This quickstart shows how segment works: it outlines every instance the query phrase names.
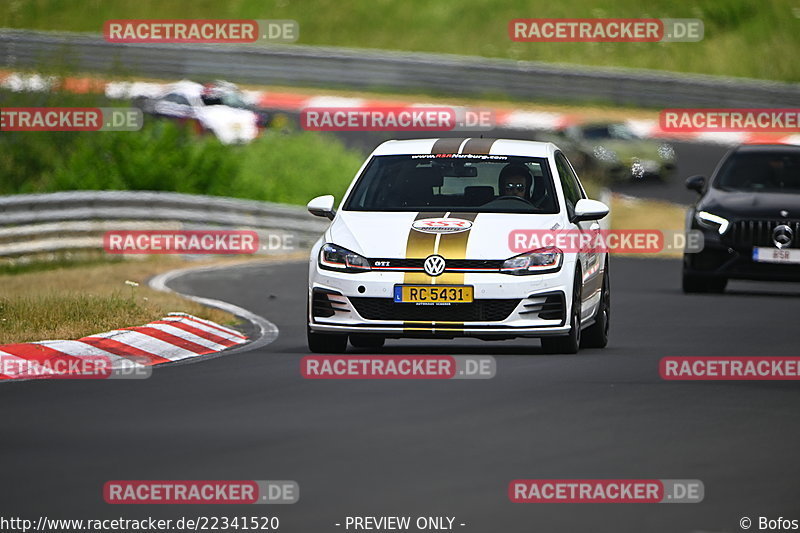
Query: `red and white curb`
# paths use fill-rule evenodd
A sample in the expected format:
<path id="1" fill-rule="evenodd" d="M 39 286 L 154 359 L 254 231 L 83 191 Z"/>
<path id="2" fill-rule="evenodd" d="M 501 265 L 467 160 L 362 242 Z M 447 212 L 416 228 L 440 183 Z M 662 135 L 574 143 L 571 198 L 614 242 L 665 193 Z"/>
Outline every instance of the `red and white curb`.
<path id="1" fill-rule="evenodd" d="M 69 367 L 83 359 L 101 358 L 110 362 L 111 368 L 121 370 L 167 363 L 188 363 L 212 358 L 244 350 L 248 351 L 263 347 L 277 339 L 279 331 L 276 325 L 264 318 L 236 305 L 219 300 L 191 295 L 172 290 L 167 286 L 168 282 L 186 274 L 210 272 L 215 270 L 245 268 L 261 266 L 261 262 L 230 265 L 178 269 L 155 276 L 148 283 L 152 289 L 176 294 L 206 306 L 223 310 L 249 322 L 255 330 L 255 334 L 250 338 L 235 330 L 185 313 L 172 313 L 160 320 L 141 326 L 121 329 L 93 335 L 76 340 L 62 340 L 0 345 L 0 380 L 16 380 L 46 377 L 60 367 Z M 60 372 L 55 378 L 65 376 Z M 21 369 L 17 374 L 13 369 Z"/>
<path id="2" fill-rule="evenodd" d="M 275 324 L 264 318 L 248 310 L 225 301 L 191 295 L 173 290 L 168 286 L 168 282 L 187 274 L 212 272 L 218 270 L 228 270 L 263 266 L 263 263 L 255 261 L 236 265 L 224 265 L 178 269 L 166 272 L 151 278 L 148 284 L 151 289 L 176 294 L 205 306 L 219 309 L 232 314 L 250 323 L 255 329 L 256 334 L 252 336 L 245 349 L 249 351 L 266 346 L 278 338 L 279 330 Z M 205 359 L 216 356 L 209 354 Z M 269 264 L 278 264 L 271 261 Z"/>
<path id="3" fill-rule="evenodd" d="M 27 379 L 33 376 L 40 378 L 57 375 L 53 369 L 72 367 L 82 359 L 102 358 L 109 362 L 111 369 L 131 368 L 139 365 L 148 366 L 168 363 L 215 353 L 245 343 L 249 340 L 238 331 L 185 313 L 170 313 L 167 317 L 141 326 L 120 329 L 88 336 L 77 340 L 59 340 L 0 345 L 0 379 Z"/>
<path id="4" fill-rule="evenodd" d="M 102 92 L 108 97 L 114 99 L 129 99 L 139 97 L 154 97 L 161 94 L 169 84 L 146 82 L 106 82 L 98 79 L 71 77 L 61 78 L 13 72 L 0 72 L 0 87 L 14 91 L 44 91 L 59 89 L 79 93 Z M 352 98 L 320 94 L 311 96 L 284 92 L 244 91 L 246 97 L 252 102 L 265 108 L 298 113 L 307 108 L 316 107 L 335 107 L 362 108 L 388 106 L 425 107 L 433 104 L 427 103 L 381 99 Z M 675 133 L 662 131 L 657 120 L 630 119 L 625 121 L 636 133 L 645 138 L 680 140 L 727 145 L 746 143 L 761 143 L 800 144 L 800 134 L 778 136 L 760 133 L 710 132 Z M 589 118 L 578 113 L 561 113 L 545 111 L 493 108 L 496 127 L 529 131 L 556 131 L 569 126 L 588 122 Z M 448 106 L 457 111 L 468 109 L 464 106 Z"/>

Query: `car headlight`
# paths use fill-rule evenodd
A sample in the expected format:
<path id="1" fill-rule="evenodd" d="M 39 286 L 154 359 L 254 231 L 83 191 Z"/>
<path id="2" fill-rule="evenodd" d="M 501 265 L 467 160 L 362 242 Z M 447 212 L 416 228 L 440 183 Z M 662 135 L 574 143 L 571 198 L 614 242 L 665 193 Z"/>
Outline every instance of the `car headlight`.
<path id="1" fill-rule="evenodd" d="M 613 162 L 618 160 L 618 155 L 612 150 L 600 145 L 593 147 L 593 154 L 596 159 L 602 161 Z"/>
<path id="2" fill-rule="evenodd" d="M 664 143 L 664 144 L 659 145 L 658 149 L 658 153 L 659 157 L 663 160 L 673 160 L 675 157 L 675 151 L 673 147 L 669 144 Z"/>
<path id="3" fill-rule="evenodd" d="M 560 269 L 563 258 L 563 253 L 559 248 L 551 247 L 541 248 L 512 257 L 504 262 L 501 268 L 501 272 L 516 275 L 525 275 L 556 271 Z"/>
<path id="4" fill-rule="evenodd" d="M 342 247 L 332 244 L 326 244 L 321 247 L 319 258 L 319 264 L 321 268 L 346 272 L 359 272 L 370 271 L 371 267 L 368 260 L 362 256 Z"/>
<path id="5" fill-rule="evenodd" d="M 729 225 L 729 221 L 722 217 L 705 211 L 701 211 L 696 214 L 696 218 L 699 224 L 705 228 L 717 230 L 720 235 L 724 234 Z"/>
<path id="6" fill-rule="evenodd" d="M 637 158 L 634 158 L 631 163 L 631 167 L 630 169 L 632 177 L 636 179 L 640 179 L 644 177 L 645 173 L 645 167 L 641 161 Z"/>

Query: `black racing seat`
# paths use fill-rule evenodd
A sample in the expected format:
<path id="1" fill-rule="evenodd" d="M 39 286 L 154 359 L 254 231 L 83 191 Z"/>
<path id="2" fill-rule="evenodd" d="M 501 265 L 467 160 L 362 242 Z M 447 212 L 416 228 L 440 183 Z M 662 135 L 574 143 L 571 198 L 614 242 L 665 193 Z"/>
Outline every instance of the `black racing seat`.
<path id="1" fill-rule="evenodd" d="M 468 186 L 464 188 L 464 203 L 466 206 L 475 207 L 483 205 L 491 201 L 495 198 L 494 188 L 491 186 Z"/>
<path id="2" fill-rule="evenodd" d="M 544 206 L 548 201 L 548 191 L 546 178 L 542 175 L 535 175 L 533 178 L 531 196 L 531 202 L 536 206 Z"/>

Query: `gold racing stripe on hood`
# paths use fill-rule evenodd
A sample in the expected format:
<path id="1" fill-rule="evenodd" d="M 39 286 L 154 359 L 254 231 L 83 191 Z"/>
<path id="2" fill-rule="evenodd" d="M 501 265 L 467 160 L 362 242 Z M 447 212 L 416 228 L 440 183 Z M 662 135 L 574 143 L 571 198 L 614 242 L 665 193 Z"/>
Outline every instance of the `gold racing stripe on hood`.
<path id="1" fill-rule="evenodd" d="M 429 233 L 424 233 L 416 230 L 411 227 L 409 231 L 407 242 L 405 258 L 410 259 L 419 258 L 424 259 L 435 253 L 435 249 L 438 235 Z M 403 284 L 433 284 L 433 278 L 422 272 L 405 272 Z M 419 212 L 413 221 L 416 221 L 428 218 L 441 218 L 447 214 L 442 212 L 437 213 L 425 212 Z"/>
<path id="2" fill-rule="evenodd" d="M 407 244 L 406 258 L 424 259 L 433 254 L 441 255 L 445 260 L 458 259 L 465 259 L 467 247 L 471 230 L 450 234 L 428 234 L 410 228 Z M 446 272 L 437 277 L 433 277 L 423 272 L 405 272 L 403 284 L 440 285 L 464 285 L 465 273 Z M 460 331 L 463 327 L 463 322 L 427 322 L 412 321 L 404 323 L 404 330 L 411 331 L 435 330 L 437 324 L 446 325 L 445 329 L 451 331 Z M 429 218 L 457 218 L 474 222 L 478 213 L 419 213 L 414 221 Z M 419 327 L 422 325 L 429 325 L 429 327 Z"/>
<path id="3" fill-rule="evenodd" d="M 466 259 L 466 253 L 468 241 L 472 231 L 468 230 L 462 232 L 450 234 L 442 234 L 438 243 L 436 253 L 444 257 L 446 261 L 454 259 Z M 446 272 L 434 279 L 434 283 L 444 285 L 460 285 L 464 283 L 465 273 Z M 477 213 L 450 213 L 449 218 L 463 219 L 472 222 L 476 219 Z"/>

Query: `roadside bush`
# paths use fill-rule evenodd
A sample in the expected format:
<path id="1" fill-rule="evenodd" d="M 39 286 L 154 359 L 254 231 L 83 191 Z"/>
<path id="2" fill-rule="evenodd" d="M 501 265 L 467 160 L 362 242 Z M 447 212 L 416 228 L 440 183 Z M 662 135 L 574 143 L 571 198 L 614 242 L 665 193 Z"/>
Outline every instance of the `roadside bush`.
<path id="1" fill-rule="evenodd" d="M 284 133 L 270 130 L 247 146 L 224 146 L 211 134 L 198 135 L 192 123 L 183 123 L 146 116 L 142 130 L 135 132 L 0 132 L 0 194 L 36 193 L 69 190 L 152 190 L 225 196 L 276 202 L 303 204 L 316 195 L 333 193 L 340 198 L 364 158 L 361 154 L 348 149 L 333 136 L 310 132 Z M 59 93 L 13 93 L 0 91 L 0 107 L 50 106 L 55 107 L 108 107 L 125 105 L 96 96 Z"/>

